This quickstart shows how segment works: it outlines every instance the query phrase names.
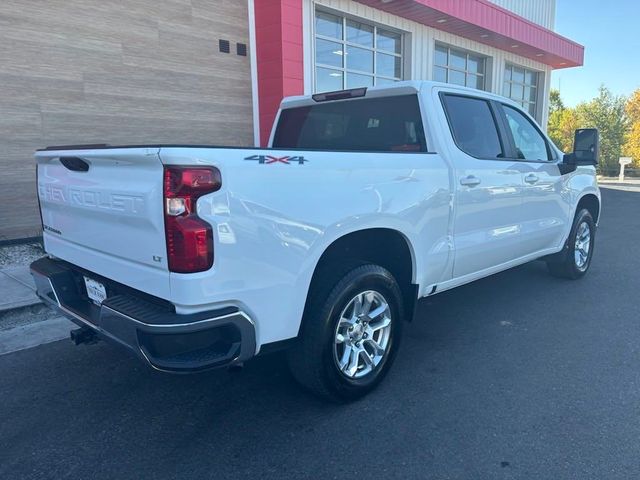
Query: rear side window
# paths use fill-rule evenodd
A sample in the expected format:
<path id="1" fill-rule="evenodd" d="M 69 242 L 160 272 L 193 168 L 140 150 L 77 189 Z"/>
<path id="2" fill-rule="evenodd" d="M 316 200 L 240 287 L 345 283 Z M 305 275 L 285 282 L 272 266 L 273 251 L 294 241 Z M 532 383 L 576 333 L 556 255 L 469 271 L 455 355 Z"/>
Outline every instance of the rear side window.
<path id="1" fill-rule="evenodd" d="M 457 145 L 464 152 L 472 156 L 485 159 L 504 158 L 504 152 L 501 144 L 497 126 L 489 104 L 486 100 L 476 98 L 453 95 L 444 95 L 444 104 L 452 134 Z"/>
<path id="2" fill-rule="evenodd" d="M 427 151 L 417 95 L 400 96 L 327 102 L 314 105 L 282 110 L 272 146 L 276 148 L 392 152 L 418 152 Z"/>

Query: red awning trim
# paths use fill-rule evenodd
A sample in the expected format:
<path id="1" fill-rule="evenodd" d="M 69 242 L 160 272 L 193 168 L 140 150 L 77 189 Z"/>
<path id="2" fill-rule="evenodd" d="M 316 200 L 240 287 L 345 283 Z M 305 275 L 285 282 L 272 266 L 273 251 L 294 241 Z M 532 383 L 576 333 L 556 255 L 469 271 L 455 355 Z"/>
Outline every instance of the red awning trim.
<path id="1" fill-rule="evenodd" d="M 525 57 L 558 69 L 583 65 L 584 53 L 583 46 L 486 0 L 355 0 L 361 3 L 416 22 Z"/>

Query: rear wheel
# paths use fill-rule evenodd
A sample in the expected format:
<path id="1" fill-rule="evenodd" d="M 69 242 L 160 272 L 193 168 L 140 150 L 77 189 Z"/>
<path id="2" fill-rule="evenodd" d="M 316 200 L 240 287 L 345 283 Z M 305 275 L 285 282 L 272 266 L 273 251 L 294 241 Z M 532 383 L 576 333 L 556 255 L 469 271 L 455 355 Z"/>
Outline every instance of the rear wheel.
<path id="1" fill-rule="evenodd" d="M 589 211 L 585 209 L 581 209 L 576 215 L 568 240 L 563 251 L 547 261 L 548 268 L 551 274 L 558 277 L 573 279 L 578 279 L 585 275 L 590 266 L 593 254 L 596 227 L 592 216 Z"/>
<path id="2" fill-rule="evenodd" d="M 366 394 L 378 385 L 389 369 L 398 349 L 403 323 L 403 314 L 400 288 L 391 273 L 378 265 L 369 264 L 355 267 L 339 278 L 323 279 L 324 288 L 319 284 L 316 291 L 311 292 L 298 344 L 289 352 L 289 362 L 292 373 L 298 382 L 317 395 L 336 401 L 348 401 L 356 399 Z M 333 288 L 327 288 L 326 282 L 333 282 Z"/>

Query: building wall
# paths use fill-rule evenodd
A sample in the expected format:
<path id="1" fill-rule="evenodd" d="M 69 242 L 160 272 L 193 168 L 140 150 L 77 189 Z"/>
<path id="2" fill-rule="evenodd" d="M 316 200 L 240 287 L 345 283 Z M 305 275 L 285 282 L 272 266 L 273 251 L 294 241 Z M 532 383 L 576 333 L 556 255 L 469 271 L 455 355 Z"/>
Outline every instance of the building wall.
<path id="1" fill-rule="evenodd" d="M 302 5 L 300 0 L 249 0 L 249 7 L 252 21 L 255 25 L 255 66 L 258 96 L 259 112 L 257 127 L 259 140 L 256 144 L 267 145 L 275 114 L 283 97 L 302 94 L 303 79 L 303 61 L 301 53 L 302 33 Z"/>
<path id="2" fill-rule="evenodd" d="M 488 0 L 491 2 L 515 13 L 520 16 L 554 31 L 555 23 L 556 0 Z"/>
<path id="3" fill-rule="evenodd" d="M 405 46 L 405 79 L 420 80 L 433 80 L 433 70 L 436 41 L 491 57 L 488 68 L 490 86 L 489 90 L 498 94 L 502 93 L 505 62 L 541 72 L 541 77 L 539 81 L 538 116 L 542 124 L 546 125 L 548 113 L 548 96 L 551 68 L 541 63 L 461 37 L 414 22 L 350 0 L 303 0 L 304 30 L 305 86 L 305 94 L 312 93 L 314 84 L 313 53 L 313 11 L 319 7 L 362 18 L 381 25 L 385 25 L 408 34 Z M 517 3 L 529 3 L 521 1 L 513 0 Z"/>
<path id="4" fill-rule="evenodd" d="M 39 235 L 40 223 L 37 207 L 33 150 L 50 145 L 89 143 L 129 144 L 152 143 L 212 143 L 232 145 L 253 144 L 251 75 L 249 56 L 236 56 L 235 42 L 249 44 L 247 0 L 1 0 L 0 5 L 0 203 L 0 240 Z M 220 53 L 217 41 L 222 38 L 231 41 L 231 54 Z"/>

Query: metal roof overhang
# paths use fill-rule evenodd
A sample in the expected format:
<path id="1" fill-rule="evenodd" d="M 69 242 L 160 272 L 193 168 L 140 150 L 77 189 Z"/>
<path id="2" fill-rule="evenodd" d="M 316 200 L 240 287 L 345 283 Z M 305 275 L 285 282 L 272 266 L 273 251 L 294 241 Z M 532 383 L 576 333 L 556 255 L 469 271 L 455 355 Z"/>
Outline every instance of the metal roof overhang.
<path id="1" fill-rule="evenodd" d="M 583 46 L 486 0 L 356 0 L 356 1 L 401 17 L 525 57 L 558 69 L 583 65 L 584 53 Z"/>

